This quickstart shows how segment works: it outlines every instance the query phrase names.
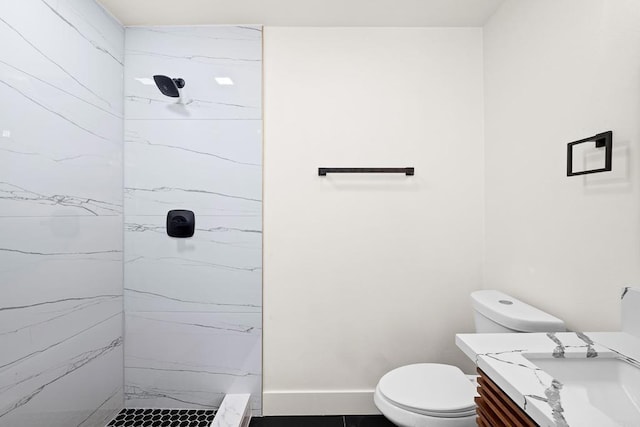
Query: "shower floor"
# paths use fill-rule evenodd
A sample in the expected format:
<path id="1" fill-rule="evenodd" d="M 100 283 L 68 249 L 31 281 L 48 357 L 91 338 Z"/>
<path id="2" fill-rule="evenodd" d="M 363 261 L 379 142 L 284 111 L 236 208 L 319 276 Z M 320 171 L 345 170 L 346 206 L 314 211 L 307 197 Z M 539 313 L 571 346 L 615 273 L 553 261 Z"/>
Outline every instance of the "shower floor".
<path id="1" fill-rule="evenodd" d="M 121 410 L 118 414 L 106 427 L 209 427 L 213 421 L 215 414 L 215 410 L 184 410 L 162 409 L 143 409 L 132 408 Z"/>

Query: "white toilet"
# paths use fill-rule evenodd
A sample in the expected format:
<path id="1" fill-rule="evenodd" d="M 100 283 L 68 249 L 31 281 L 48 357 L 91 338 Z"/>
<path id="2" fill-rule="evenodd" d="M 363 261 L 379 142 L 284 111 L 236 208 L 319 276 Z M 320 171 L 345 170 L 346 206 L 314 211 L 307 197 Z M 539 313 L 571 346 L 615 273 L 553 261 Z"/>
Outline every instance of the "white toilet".
<path id="1" fill-rule="evenodd" d="M 476 393 L 475 376 L 467 376 L 459 368 L 449 365 L 430 363 L 420 363 L 397 368 L 387 373 L 380 379 L 374 394 L 375 405 L 388 420 L 401 427 L 471 427 L 476 425 L 476 421 L 474 397 Z M 498 291 L 490 290 L 482 290 L 471 293 L 476 332 L 480 333 L 515 332 L 560 332 L 566 330 L 564 323 L 559 319 Z"/>

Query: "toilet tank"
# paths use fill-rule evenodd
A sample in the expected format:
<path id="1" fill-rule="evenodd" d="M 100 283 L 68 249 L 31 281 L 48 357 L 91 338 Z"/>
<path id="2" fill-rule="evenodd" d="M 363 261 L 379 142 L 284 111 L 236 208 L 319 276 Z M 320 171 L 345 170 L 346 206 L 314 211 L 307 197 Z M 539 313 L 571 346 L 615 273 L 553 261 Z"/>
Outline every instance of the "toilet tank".
<path id="1" fill-rule="evenodd" d="M 567 331 L 563 321 L 547 313 L 503 293 L 495 290 L 480 290 L 472 293 L 471 295 L 476 331 L 478 333 L 515 332 L 556 332 Z"/>

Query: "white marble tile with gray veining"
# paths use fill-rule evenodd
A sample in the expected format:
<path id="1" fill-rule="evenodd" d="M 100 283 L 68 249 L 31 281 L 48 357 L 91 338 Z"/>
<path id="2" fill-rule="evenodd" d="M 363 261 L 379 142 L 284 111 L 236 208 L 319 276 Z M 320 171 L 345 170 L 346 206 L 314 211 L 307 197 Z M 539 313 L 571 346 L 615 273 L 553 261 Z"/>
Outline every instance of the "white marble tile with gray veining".
<path id="1" fill-rule="evenodd" d="M 194 236 L 188 239 L 171 238 L 166 233 L 166 217 L 144 216 L 126 217 L 125 228 L 125 290 L 127 311 L 230 312 L 261 312 L 262 242 L 261 217 L 196 217 L 196 228 Z"/>
<path id="2" fill-rule="evenodd" d="M 107 418 L 113 414 L 122 403 L 120 400 L 122 387 L 121 377 L 117 373 L 122 371 L 122 324 L 121 313 L 103 321 L 72 337 L 53 344 L 47 350 L 25 359 L 18 365 L 11 365 L 0 368 L 0 426 L 5 427 L 22 425 L 37 426 L 79 426 Z"/>
<path id="3" fill-rule="evenodd" d="M 127 347 L 125 377 L 126 405 L 130 407 L 217 408 L 226 392 L 251 393 L 254 407 L 260 408 L 260 354 L 262 247 L 262 190 L 261 103 L 262 33 L 260 27 L 140 27 L 127 29 L 125 84 L 125 298 Z M 186 209 L 196 212 L 196 231 L 191 239 L 168 238 L 165 228 L 167 210 Z M 179 99 L 169 98 L 161 94 L 152 81 L 155 74 L 184 79 L 186 84 Z"/>
<path id="4" fill-rule="evenodd" d="M 0 307 L 0 340 L 4 349 L 0 355 L 0 371 L 11 369 L 21 369 L 19 365 L 30 359 L 46 353 L 55 348 L 64 345 L 83 333 L 88 333 L 96 327 L 113 319 L 122 319 L 122 296 L 97 296 L 85 298 L 71 298 L 55 302 L 45 302 L 27 307 Z"/>
<path id="5" fill-rule="evenodd" d="M 211 427 L 241 427 L 248 426 L 251 418 L 250 398 L 250 394 L 228 394 L 225 397 L 220 407 L 216 413 L 214 420 Z"/>
<path id="6" fill-rule="evenodd" d="M 128 312 L 126 318 L 126 336 L 127 344 L 125 356 L 125 393 L 127 407 L 218 407 L 225 393 L 241 392 L 259 395 L 261 374 L 261 313 L 158 313 Z"/>
<path id="7" fill-rule="evenodd" d="M 0 309 L 0 426 L 58 427 L 103 425 L 123 405 L 122 270 L 123 257 L 122 224 L 123 203 L 122 188 L 123 116 L 122 81 L 124 52 L 124 29 L 93 0 L 25 0 L 18 2 L 0 2 L 0 161 L 0 283 L 4 284 Z"/>
<path id="8" fill-rule="evenodd" d="M 127 121 L 127 128 L 125 137 L 126 161 L 125 188 L 125 208 L 128 215 L 164 215 L 168 209 L 181 207 L 192 210 L 199 215 L 260 215 L 262 207 L 261 164 L 261 121 L 255 121 L 152 121 Z"/>
<path id="9" fill-rule="evenodd" d="M 8 284 L 0 302 L 0 309 L 11 307 L 36 307 L 40 305 L 45 311 L 47 303 L 79 298 L 122 296 L 122 221 L 120 217 L 103 217 L 0 218 L 0 231 L 3 237 L 0 247 L 0 278 L 2 282 Z M 13 325 L 2 324 L 8 328 Z"/>
<path id="10" fill-rule="evenodd" d="M 8 67 L 0 62 L 0 95 L 4 101 L 0 105 L 0 158 L 5 166 L 0 169 L 0 216 L 96 215 L 117 215 L 122 213 L 122 203 L 121 177 L 122 163 L 121 120 L 98 110 L 87 108 L 85 104 L 49 88 L 42 83 L 15 73 L 7 73 Z"/>
<path id="11" fill-rule="evenodd" d="M 81 2 L 77 0 L 54 1 L 50 0 L 24 0 L 19 2 L 1 2 L 0 7 L 0 29 L 3 42 L 2 60 L 58 87 L 63 88 L 76 96 L 95 104 L 116 114 L 122 115 L 121 84 L 124 32 L 95 2 Z"/>
<path id="12" fill-rule="evenodd" d="M 0 37 L 3 41 L 3 48 L 0 52 L 0 95 L 4 101 L 0 105 L 0 159 L 4 165 L 0 169 L 0 216 L 103 215 L 118 215 L 122 213 L 121 172 L 123 103 L 121 97 L 123 63 L 123 30 L 93 2 L 37 0 L 27 0 L 23 2 L 3 2 L 0 6 Z"/>
<path id="13" fill-rule="evenodd" d="M 118 216 L 95 217 L 0 218 L 3 243 L 0 248 L 0 282 L 9 284 L 0 303 L 0 378 L 0 427 L 17 425 L 44 426 L 94 425 L 111 416 L 122 404 L 122 383 L 112 379 L 122 368 L 122 313 L 123 307 L 122 284 L 122 221 Z M 108 354 L 110 362 L 98 363 L 98 359 Z M 96 383 L 94 378 L 103 378 L 102 383 Z M 78 393 L 84 393 L 82 397 L 72 397 Z"/>
<path id="14" fill-rule="evenodd" d="M 262 55 L 261 28 L 242 26 L 213 26 L 209 27 L 185 27 L 179 28 L 161 27 L 127 28 L 125 84 L 125 102 L 127 106 L 127 119 L 168 119 L 173 120 L 214 119 L 261 119 L 261 89 Z M 183 78 L 186 84 L 183 90 L 183 99 L 179 101 L 163 96 L 150 81 L 155 74 L 167 75 L 173 78 Z M 231 78 L 232 85 L 219 84 L 215 78 Z"/>

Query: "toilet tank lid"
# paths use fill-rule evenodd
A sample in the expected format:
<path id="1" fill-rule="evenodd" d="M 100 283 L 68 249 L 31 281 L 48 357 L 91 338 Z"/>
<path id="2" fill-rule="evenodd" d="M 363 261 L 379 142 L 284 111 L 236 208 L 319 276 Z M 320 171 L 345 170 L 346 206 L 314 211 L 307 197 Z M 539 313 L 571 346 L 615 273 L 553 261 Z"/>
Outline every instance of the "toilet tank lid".
<path id="1" fill-rule="evenodd" d="M 493 321 L 507 328 L 523 332 L 556 332 L 567 331 L 563 321 L 547 313 L 508 295 L 495 290 L 482 290 L 471 293 L 473 308 L 481 314 Z"/>

